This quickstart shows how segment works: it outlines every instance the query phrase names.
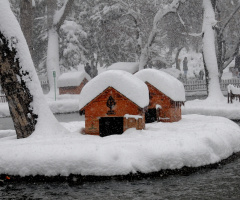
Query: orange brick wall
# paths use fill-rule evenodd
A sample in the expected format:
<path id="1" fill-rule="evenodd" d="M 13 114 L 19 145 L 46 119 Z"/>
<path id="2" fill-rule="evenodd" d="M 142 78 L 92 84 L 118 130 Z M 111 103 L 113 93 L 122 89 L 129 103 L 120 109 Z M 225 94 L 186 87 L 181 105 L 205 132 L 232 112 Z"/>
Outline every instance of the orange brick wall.
<path id="1" fill-rule="evenodd" d="M 156 108 L 157 103 L 158 104 L 161 105 L 162 109 L 160 109 L 160 112 L 157 112 L 158 117 L 163 118 L 170 118 L 168 119 L 161 119 L 158 121 L 169 122 L 175 122 L 180 120 L 181 118 L 181 107 L 173 106 L 171 103 L 171 99 L 157 89 L 153 86 L 147 82 L 146 83 L 148 87 L 149 91 L 150 102 L 148 108 Z"/>
<path id="2" fill-rule="evenodd" d="M 104 91 L 96 98 L 92 101 L 86 106 L 85 107 L 85 134 L 99 135 L 99 118 L 102 117 L 124 117 L 125 114 L 136 115 L 140 115 L 144 118 L 142 119 L 138 119 L 140 123 L 130 124 L 128 125 L 130 118 L 128 120 L 124 119 L 124 131 L 131 127 L 137 126 L 136 125 L 136 124 L 140 124 L 135 128 L 144 128 L 145 126 L 144 111 L 135 104 L 113 88 L 109 87 Z M 113 108 L 113 111 L 115 111 L 115 114 L 109 115 L 106 113 L 110 110 L 109 109 L 106 104 L 108 99 L 111 95 L 115 100 L 116 104 Z"/>
<path id="3" fill-rule="evenodd" d="M 85 84 L 88 82 L 86 78 L 85 78 L 79 86 L 74 86 L 64 87 L 60 87 L 59 89 L 59 93 L 60 95 L 65 94 L 80 94 L 81 91 Z"/>

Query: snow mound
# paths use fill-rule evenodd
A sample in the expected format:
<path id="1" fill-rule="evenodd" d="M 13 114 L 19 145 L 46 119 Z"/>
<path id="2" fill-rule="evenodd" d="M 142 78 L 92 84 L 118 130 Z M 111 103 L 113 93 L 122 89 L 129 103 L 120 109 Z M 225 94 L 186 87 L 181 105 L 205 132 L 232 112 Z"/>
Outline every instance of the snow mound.
<path id="1" fill-rule="evenodd" d="M 185 101 L 185 90 L 183 84 L 178 80 L 172 76 L 162 71 L 157 70 L 153 69 L 144 69 L 135 74 L 135 76 L 142 80 L 142 81 L 147 82 L 154 86 L 155 87 L 160 91 L 166 95 L 174 101 Z"/>
<path id="2" fill-rule="evenodd" d="M 240 129 L 237 124 L 225 118 L 218 117 L 195 115 L 184 116 L 181 121 L 173 123 L 152 123 L 146 125 L 146 130 L 129 129 L 121 135 L 114 135 L 102 138 L 98 136 L 83 135 L 78 132 L 84 127 L 84 122 L 74 122 L 61 124 L 67 129 L 72 132 L 61 137 L 50 137 L 30 138 L 18 140 L 10 133 L 5 134 L 6 137 L 0 138 L 0 144 L 1 148 L 0 155 L 0 174 L 18 175 L 22 176 L 33 175 L 42 175 L 51 176 L 58 175 L 67 176 L 71 174 L 92 175 L 100 176 L 123 175 L 139 172 L 146 173 L 155 172 L 166 169 L 179 169 L 185 166 L 192 167 L 197 167 L 215 163 L 227 158 L 232 154 L 240 151 Z"/>
<path id="3" fill-rule="evenodd" d="M 149 105 L 149 93 L 146 84 L 136 77 L 129 73 L 124 71 L 118 70 L 110 70 L 100 74 L 86 84 L 83 88 L 80 95 L 79 100 L 79 109 L 83 108 L 83 107 L 109 87 L 112 87 L 125 96 L 140 107 L 143 108 Z"/>
<path id="4" fill-rule="evenodd" d="M 211 100 L 207 99 L 203 100 L 196 99 L 194 100 L 185 102 L 185 106 L 182 107 L 182 113 L 183 115 L 192 114 L 198 114 L 212 116 L 220 116 L 225 117 L 232 120 L 239 120 L 240 107 L 240 103 L 237 98 L 237 100 L 233 100 L 233 103 L 228 103 L 228 99 L 227 98 L 223 98 L 223 100 L 221 99 L 215 100 L 217 99 Z"/>
<path id="5" fill-rule="evenodd" d="M 88 81 L 91 80 L 90 76 L 84 71 L 75 71 L 77 72 L 72 72 L 64 73 L 59 76 L 58 81 L 57 83 L 58 87 L 62 87 L 75 86 L 79 86 L 84 79 L 85 77 Z"/>
<path id="6" fill-rule="evenodd" d="M 117 62 L 119 63 L 115 63 L 108 67 L 107 70 L 122 70 L 128 72 L 132 74 L 136 73 L 139 69 L 139 63 L 137 62 Z"/>

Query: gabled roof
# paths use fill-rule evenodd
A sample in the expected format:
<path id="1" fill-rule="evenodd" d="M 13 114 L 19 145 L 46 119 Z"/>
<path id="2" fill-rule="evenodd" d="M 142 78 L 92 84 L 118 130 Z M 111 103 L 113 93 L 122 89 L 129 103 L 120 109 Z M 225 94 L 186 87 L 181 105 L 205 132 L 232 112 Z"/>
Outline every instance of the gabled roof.
<path id="1" fill-rule="evenodd" d="M 133 74 L 137 72 L 139 68 L 139 63 L 137 62 L 116 62 L 118 63 L 113 63 L 112 65 L 107 68 L 107 70 L 122 70 L 130 73 Z"/>
<path id="2" fill-rule="evenodd" d="M 124 71 L 118 70 L 112 70 L 101 73 L 97 76 L 87 83 L 83 88 L 80 94 L 79 99 L 79 109 L 81 109 L 94 99 L 106 89 L 109 87 L 113 87 L 115 89 L 141 108 L 148 106 L 149 102 L 149 93 L 148 88 L 145 83 L 141 81 L 141 80 L 129 73 Z"/>
<path id="3" fill-rule="evenodd" d="M 141 70 L 134 75 L 135 76 L 142 80 L 142 81 L 150 83 L 152 85 L 160 91 L 166 95 L 174 101 L 185 101 L 185 90 L 183 85 L 179 80 L 172 76 L 162 71 L 157 70 L 153 69 L 144 69 L 142 70 Z"/>
<path id="4" fill-rule="evenodd" d="M 85 78 L 89 81 L 91 79 L 89 75 L 84 71 L 77 71 L 73 72 L 63 73 L 63 74 L 59 76 L 57 83 L 57 86 L 60 87 L 78 86 L 79 86 L 84 79 Z"/>

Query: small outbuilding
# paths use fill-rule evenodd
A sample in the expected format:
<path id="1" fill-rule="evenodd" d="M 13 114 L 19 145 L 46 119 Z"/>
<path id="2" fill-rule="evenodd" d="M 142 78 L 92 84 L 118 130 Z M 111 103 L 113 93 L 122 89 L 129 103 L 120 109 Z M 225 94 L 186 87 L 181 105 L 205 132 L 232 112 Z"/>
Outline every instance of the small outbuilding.
<path id="1" fill-rule="evenodd" d="M 149 103 L 148 90 L 146 84 L 136 77 L 129 73 L 124 71 L 118 70 L 111 70 L 102 73 L 87 83 L 84 87 L 80 95 L 79 105 L 80 115 L 85 114 L 85 133 L 88 134 L 95 135 L 106 136 L 114 134 L 121 134 L 125 131 L 130 128 L 135 128 L 139 130 L 145 128 L 145 112 Z"/>
<path id="2" fill-rule="evenodd" d="M 162 71 L 153 69 L 143 69 L 134 75 L 145 82 L 148 87 L 149 91 L 149 103 L 148 110 L 145 115 L 146 123 L 157 121 L 166 122 L 175 122 L 181 120 L 181 107 L 185 101 L 185 92 L 183 84 L 179 80 L 172 76 Z"/>
<path id="3" fill-rule="evenodd" d="M 70 72 L 61 74 L 58 79 L 57 84 L 57 85 L 59 89 L 59 93 L 60 95 L 65 94 L 80 94 L 81 91 L 85 84 L 91 79 L 89 75 L 84 71 L 77 71 L 73 72 Z"/>

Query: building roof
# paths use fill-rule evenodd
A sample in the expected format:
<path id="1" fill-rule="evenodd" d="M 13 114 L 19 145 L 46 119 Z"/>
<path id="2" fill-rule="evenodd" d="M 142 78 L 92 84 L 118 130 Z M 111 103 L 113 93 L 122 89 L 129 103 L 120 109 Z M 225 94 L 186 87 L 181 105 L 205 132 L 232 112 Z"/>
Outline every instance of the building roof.
<path id="1" fill-rule="evenodd" d="M 116 63 L 115 63 L 108 67 L 107 70 L 122 70 L 128 72 L 132 74 L 136 73 L 139 69 L 139 63 L 137 62 L 118 62 Z"/>
<path id="2" fill-rule="evenodd" d="M 152 85 L 160 91 L 166 95 L 174 101 L 185 101 L 185 90 L 183 85 L 179 80 L 172 76 L 162 71 L 157 70 L 153 69 L 144 69 L 142 70 L 141 70 L 134 75 L 135 76 L 142 80 L 142 81 L 150 83 Z"/>
<path id="3" fill-rule="evenodd" d="M 118 70 L 112 70 L 101 73 L 97 76 L 87 83 L 83 88 L 80 95 L 79 100 L 79 109 L 81 109 L 94 99 L 106 89 L 109 87 L 112 87 L 122 94 L 137 105 L 142 108 L 148 106 L 149 102 L 149 93 L 148 88 L 145 83 L 136 77 L 129 73 L 124 71 Z"/>
<path id="4" fill-rule="evenodd" d="M 89 81 L 91 79 L 89 75 L 84 71 L 76 71 L 74 72 L 70 72 L 61 74 L 58 79 L 57 84 L 58 87 L 62 87 L 75 86 L 79 86 L 84 79 L 85 78 Z"/>

